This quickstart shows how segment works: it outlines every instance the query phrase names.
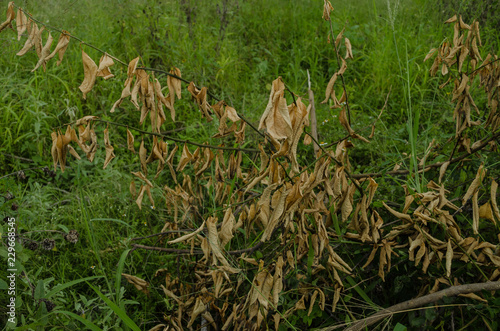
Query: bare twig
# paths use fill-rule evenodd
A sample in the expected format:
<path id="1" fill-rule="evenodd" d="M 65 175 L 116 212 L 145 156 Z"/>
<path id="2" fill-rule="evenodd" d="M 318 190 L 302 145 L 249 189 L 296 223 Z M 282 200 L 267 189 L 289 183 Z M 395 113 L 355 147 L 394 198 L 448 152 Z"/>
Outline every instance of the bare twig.
<path id="1" fill-rule="evenodd" d="M 489 291 L 493 291 L 500 290 L 500 281 L 495 282 L 475 283 L 456 286 L 452 286 L 446 289 L 430 294 L 403 302 L 382 310 L 373 315 L 356 322 L 345 330 L 350 331 L 359 331 L 377 322 L 382 319 L 393 315 L 399 312 L 402 312 L 429 304 L 440 300 L 447 297 L 457 296 L 461 294 L 465 294 L 477 292 L 484 290 Z M 324 331 L 333 330 L 341 326 L 339 326 L 322 329 Z"/>

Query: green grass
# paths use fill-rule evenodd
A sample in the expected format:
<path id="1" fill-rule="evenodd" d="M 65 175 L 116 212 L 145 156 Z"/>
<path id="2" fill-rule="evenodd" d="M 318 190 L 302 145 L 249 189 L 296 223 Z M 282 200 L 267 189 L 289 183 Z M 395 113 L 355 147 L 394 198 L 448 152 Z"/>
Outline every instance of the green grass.
<path id="1" fill-rule="evenodd" d="M 132 171 L 138 171 L 138 157 L 126 151 L 126 133 L 124 128 L 110 126 L 110 137 L 117 156 L 106 170 L 102 170 L 104 159 L 103 124 L 97 124 L 100 148 L 93 163 L 68 156 L 68 169 L 51 177 L 42 168 L 51 166 L 51 131 L 86 115 L 95 115 L 104 119 L 137 127 L 139 114 L 127 100 L 114 115 L 108 112 L 120 96 L 127 68 L 117 63 L 111 69 L 117 79 L 99 81 L 84 101 L 78 88 L 83 79 L 81 48 L 97 62 L 101 53 L 72 39 L 61 67 L 50 62 L 45 71 L 30 72 L 37 60 L 33 51 L 22 57 L 14 55 L 22 46 L 12 31 L 2 31 L 0 40 L 0 194 L 13 193 L 14 200 L 0 199 L 0 216 L 14 215 L 22 232 L 32 240 L 40 242 L 47 238 L 55 239 L 55 251 L 21 249 L 17 252 L 28 278 L 18 279 L 20 307 L 18 317 L 34 329 L 60 328 L 79 329 L 83 324 L 92 329 L 146 330 L 161 322 L 163 312 L 170 310 L 157 278 L 152 277 L 157 269 L 166 268 L 181 276 L 189 273 L 187 261 L 179 263 L 175 256 L 131 250 L 131 239 L 159 232 L 166 221 L 173 221 L 161 198 L 155 201 L 158 207 L 153 211 L 146 202 L 140 211 L 128 192 Z M 177 1 L 24 1 L 19 3 L 41 21 L 70 32 L 85 41 L 127 62 L 140 55 L 144 65 L 165 70 L 175 66 L 181 69 L 183 77 L 209 89 L 257 125 L 266 106 L 272 81 L 280 75 L 291 90 L 307 101 L 307 69 L 311 75 L 312 88 L 315 94 L 319 141 L 330 143 L 345 137 L 345 130 L 338 124 L 338 112 L 323 104 L 325 87 L 337 67 L 333 45 L 327 43 L 330 25 L 321 18 L 323 1 L 230 1 L 226 21 L 218 14 L 215 1 L 186 1 L 193 15 L 188 23 L 186 9 Z M 379 114 L 390 91 L 388 104 L 370 144 L 357 141 L 350 155 L 354 173 L 392 170 L 397 163 L 413 170 L 434 137 L 442 142 L 443 154 L 450 153 L 454 146 L 445 140 L 455 135 L 448 89 L 437 89 L 443 79 L 429 76 L 430 63 L 422 61 L 431 47 L 436 47 L 452 33 L 452 27 L 442 25 L 443 21 L 454 13 L 448 1 L 439 12 L 432 2 L 420 0 L 400 3 L 395 11 L 389 13 L 387 1 L 394 10 L 397 1 L 360 0 L 333 3 L 332 21 L 335 35 L 345 26 L 345 34 L 352 43 L 354 59 L 349 62 L 345 78 L 351 109 L 352 127 L 366 137 L 370 132 L 369 126 Z M 164 130 L 183 128 L 172 136 L 199 142 L 219 143 L 212 136 L 218 124 L 201 122 L 198 110 L 193 107 L 183 86 L 182 101 L 176 104 L 177 123 L 165 123 Z M 402 297 L 398 291 L 393 299 L 376 290 L 384 285 L 373 282 L 364 289 L 354 288 L 342 300 L 347 304 L 351 298 L 370 305 L 390 305 Z M 400 201 L 404 190 L 388 178 L 382 178 L 378 194 L 383 200 Z M 149 297 L 137 291 L 120 277 L 122 272 L 138 276 L 153 284 Z M 410 177 L 393 179 L 418 192 L 425 191 L 426 176 L 413 173 Z M 494 26 L 486 19 L 482 36 L 492 50 L 500 43 Z M 31 285 L 40 286 L 39 295 L 53 302 L 56 310 L 48 314 L 46 304 L 37 305 L 31 294 Z M 299 143 L 301 166 L 315 159 L 312 149 Z M 80 240 L 75 245 L 65 241 L 61 233 L 72 229 L 80 232 Z M 469 1 L 461 1 L 461 9 L 473 8 L 467 17 L 481 17 L 482 10 Z M 449 182 L 474 178 L 473 169 L 463 176 L 458 168 L 449 175 Z M 216 212 L 218 206 L 213 196 L 203 202 L 204 213 Z M 159 198 L 162 186 L 171 182 L 165 171 L 154 190 Z M 258 136 L 247 128 L 247 140 L 253 149 Z M 306 323 L 307 315 L 289 319 L 294 323 Z M 16 172 L 24 169 L 28 179 L 18 179 Z M 342 225 L 335 219 L 335 230 L 340 235 Z M 395 275 L 407 275 L 406 266 L 397 271 Z M 352 286 L 360 280 L 349 277 L 348 282 Z M 355 253 L 363 255 L 370 252 L 361 248 Z M 387 283 L 399 277 L 388 275 Z M 5 1 L 0 3 L 1 12 L 7 6 Z M 484 99 L 475 101 L 479 105 L 487 104 Z M 0 298 L 3 303 L 7 295 L 2 291 Z M 496 157 L 492 156 L 489 162 L 496 165 Z M 141 140 L 136 136 L 136 150 Z M 394 320 L 406 324 L 409 320 Z M 14 203 L 19 209 L 11 211 Z"/>

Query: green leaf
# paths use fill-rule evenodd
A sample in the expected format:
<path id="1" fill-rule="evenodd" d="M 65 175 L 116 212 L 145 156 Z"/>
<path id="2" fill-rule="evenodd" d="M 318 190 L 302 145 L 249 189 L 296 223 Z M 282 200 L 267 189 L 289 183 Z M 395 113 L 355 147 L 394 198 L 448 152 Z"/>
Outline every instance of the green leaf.
<path id="1" fill-rule="evenodd" d="M 115 277 L 115 290 L 116 296 L 115 303 L 119 304 L 119 300 L 121 283 L 121 275 L 124 268 L 125 259 L 130 251 L 130 249 L 126 249 L 122 254 L 119 261 Z"/>
<path id="2" fill-rule="evenodd" d="M 125 324 L 133 330 L 136 331 L 141 331 L 140 329 L 130 317 L 121 309 L 114 303 L 110 300 L 96 288 L 89 283 L 87 281 L 87 283 L 99 296 L 119 317 Z"/>
<path id="3" fill-rule="evenodd" d="M 49 298 L 56 293 L 66 288 L 79 283 L 82 282 L 89 280 L 98 278 L 102 278 L 104 276 L 90 276 L 92 277 L 88 277 L 68 282 L 67 283 L 58 285 L 55 287 L 45 295 L 45 298 Z"/>
<path id="4" fill-rule="evenodd" d="M 44 298 L 44 293 L 45 295 L 44 288 L 44 284 L 43 280 L 39 280 L 37 286 L 36 285 L 34 296 L 35 300 L 39 300 L 43 298 Z"/>
<path id="5" fill-rule="evenodd" d="M 85 325 L 89 329 L 95 331 L 103 331 L 103 330 L 93 323 L 86 319 L 78 315 L 68 311 L 54 311 L 49 314 L 61 313 L 71 317 L 79 321 Z"/>
<path id="6" fill-rule="evenodd" d="M 399 323 L 397 323 L 393 330 L 394 331 L 406 331 L 407 329 L 407 327 Z"/>

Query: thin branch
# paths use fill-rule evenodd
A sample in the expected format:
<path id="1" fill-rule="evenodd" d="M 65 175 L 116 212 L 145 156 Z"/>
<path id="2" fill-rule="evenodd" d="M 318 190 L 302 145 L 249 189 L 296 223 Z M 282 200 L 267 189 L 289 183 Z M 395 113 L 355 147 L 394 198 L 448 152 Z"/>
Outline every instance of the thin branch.
<path id="1" fill-rule="evenodd" d="M 137 244 L 133 244 L 134 249 L 138 248 L 142 249 L 158 251 L 169 253 L 184 254 L 188 254 L 199 255 L 204 254 L 203 251 L 199 250 L 194 250 L 192 251 L 188 249 L 179 249 L 159 247 L 152 246 L 148 246 Z M 258 242 L 255 246 L 240 250 L 228 251 L 227 250 L 226 254 L 234 255 L 237 255 L 245 253 L 251 253 L 258 249 L 263 243 L 264 242 Z"/>
<path id="2" fill-rule="evenodd" d="M 450 297 L 457 296 L 461 294 L 465 294 L 477 292 L 484 290 L 487 291 L 493 291 L 500 290 L 500 281 L 495 282 L 475 283 L 456 286 L 452 286 L 446 289 L 430 294 L 403 302 L 382 310 L 373 315 L 356 322 L 345 330 L 348 331 L 359 331 L 379 321 L 380 320 L 393 315 L 397 313 L 424 306 L 440 300 L 446 297 Z M 325 331 L 333 330 L 341 326 L 326 328 L 321 330 Z"/>
<path id="3" fill-rule="evenodd" d="M 229 147 L 217 146 L 205 144 L 197 143 L 189 140 L 185 140 L 158 133 L 146 131 L 123 124 L 115 122 L 108 121 L 100 119 L 96 119 L 96 121 L 122 127 L 128 128 L 144 134 L 161 137 L 170 140 L 181 143 L 185 143 L 196 146 L 203 147 L 207 147 L 213 149 L 239 151 L 250 153 L 256 153 L 261 152 L 257 149 L 246 149 Z"/>
<path id="4" fill-rule="evenodd" d="M 474 148 L 472 148 L 470 153 L 466 152 L 462 155 L 453 159 L 450 161 L 446 161 L 452 164 L 460 161 L 472 155 L 485 147 L 491 141 L 495 139 L 500 136 L 500 129 L 497 132 L 478 146 Z M 373 173 L 355 174 L 351 176 L 354 178 L 359 179 L 369 177 L 380 177 L 386 175 L 405 175 L 409 173 L 409 170 L 399 170 L 395 171 L 391 171 L 383 173 Z M 424 168 L 421 166 L 419 166 L 419 173 L 428 171 L 433 168 L 438 168 L 442 166 L 445 162 L 438 162 L 433 164 L 428 165 Z"/>

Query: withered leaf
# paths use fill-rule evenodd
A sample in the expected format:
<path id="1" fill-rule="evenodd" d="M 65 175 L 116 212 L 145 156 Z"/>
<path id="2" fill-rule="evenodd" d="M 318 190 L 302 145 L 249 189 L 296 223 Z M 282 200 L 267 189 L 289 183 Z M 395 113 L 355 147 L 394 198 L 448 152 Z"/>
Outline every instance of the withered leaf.
<path id="1" fill-rule="evenodd" d="M 37 23 L 33 22 L 31 27 L 31 31 L 23 47 L 16 55 L 18 56 L 22 56 L 24 55 L 34 46 L 36 37 L 40 30 L 38 28 Z M 43 31 L 44 27 L 42 27 Z"/>
<path id="2" fill-rule="evenodd" d="M 177 167 L 176 171 L 179 172 L 183 170 L 188 163 L 189 162 L 192 160 L 193 156 L 190 152 L 187 146 L 187 144 L 184 144 L 183 150 L 182 153 L 181 158 Z"/>
<path id="3" fill-rule="evenodd" d="M 135 154 L 136 153 L 134 147 L 134 137 L 133 135 L 127 127 L 127 146 L 128 150 Z"/>
<path id="4" fill-rule="evenodd" d="M 110 72 L 109 67 L 113 66 L 114 62 L 112 58 L 106 53 L 100 57 L 99 66 L 97 71 L 97 75 L 98 77 L 102 77 L 106 80 L 115 76 Z"/>
<path id="5" fill-rule="evenodd" d="M 104 169 L 108 166 L 109 162 L 114 158 L 115 158 L 114 149 L 110 142 L 109 137 L 109 132 L 107 127 L 104 131 L 104 142 L 105 146 L 106 154 L 105 160 L 103 168 Z"/>
<path id="6" fill-rule="evenodd" d="M 344 58 L 347 60 L 348 58 L 353 59 L 352 51 L 352 47 L 349 39 L 347 38 L 345 38 L 346 54 Z"/>
<path id="7" fill-rule="evenodd" d="M 18 34 L 18 41 L 19 41 L 26 30 L 29 23 L 26 16 L 21 8 L 18 8 L 16 19 L 16 26 Z"/>
<path id="8" fill-rule="evenodd" d="M 333 6 L 331 5 L 330 1 L 326 0 L 324 0 L 324 5 L 323 14 L 322 18 L 327 21 L 330 21 L 330 12 L 334 10 Z"/>
<path id="9" fill-rule="evenodd" d="M 31 72 L 33 72 L 41 66 L 43 66 L 43 67 L 45 71 L 46 64 L 48 60 L 47 57 L 49 56 L 50 52 L 50 48 L 53 41 L 53 39 L 50 32 L 49 31 L 49 35 L 45 45 L 42 49 L 40 55 L 39 61 L 37 63 L 35 67 Z"/>
<path id="10" fill-rule="evenodd" d="M 139 151 L 139 154 L 142 172 L 147 176 L 148 171 L 147 170 L 147 151 L 145 147 L 144 146 L 144 140 L 142 140 L 141 143 Z"/>
<path id="11" fill-rule="evenodd" d="M 0 25 L 0 32 L 6 28 L 7 27 L 11 27 L 11 21 L 15 19 L 14 2 L 12 1 L 10 2 L 9 2 L 6 14 L 6 20 L 2 23 Z"/>
<path id="12" fill-rule="evenodd" d="M 260 121 L 258 129 L 260 130 L 266 128 L 270 136 L 275 139 L 281 139 L 292 138 L 292 125 L 289 112 L 284 94 L 285 90 L 285 86 L 280 76 L 277 79 L 273 81 L 270 95 L 268 103 Z"/>
<path id="13" fill-rule="evenodd" d="M 70 39 L 70 35 L 69 32 L 63 30 L 59 37 L 58 43 L 57 44 L 54 50 L 51 54 L 46 57 L 46 61 L 50 60 L 52 58 L 57 54 L 58 54 L 59 59 L 56 64 L 57 65 L 59 66 L 62 62 L 63 57 L 66 50 L 69 44 Z"/>
<path id="14" fill-rule="evenodd" d="M 194 237 L 198 234 L 204 229 L 205 225 L 205 221 L 203 221 L 202 225 L 196 230 L 190 233 L 180 237 L 174 240 L 171 240 L 166 243 L 170 244 L 173 244 L 185 241 L 190 239 Z"/>
<path id="15" fill-rule="evenodd" d="M 94 85 L 97 76 L 97 72 L 98 68 L 94 61 L 82 50 L 82 58 L 84 70 L 84 80 L 79 87 L 83 94 L 83 98 L 86 99 L 87 92 L 90 92 Z"/>
<path id="16" fill-rule="evenodd" d="M 169 75 L 167 79 L 167 83 L 171 97 L 171 102 L 174 103 L 174 95 L 176 95 L 177 99 L 181 99 L 181 85 L 182 81 L 181 80 L 176 78 Z M 178 77 L 182 77 L 180 69 L 173 67 L 175 68 L 171 69 L 169 73 Z"/>
<path id="17" fill-rule="evenodd" d="M 466 193 L 463 197 L 462 200 L 463 205 L 466 205 L 465 204 L 474 193 L 478 191 L 483 179 L 486 174 L 487 170 L 485 169 L 483 164 L 482 163 L 478 169 L 478 170 L 475 178 L 469 187 Z"/>
<path id="18" fill-rule="evenodd" d="M 128 274 L 122 273 L 121 275 L 126 278 L 127 281 L 135 286 L 136 289 L 148 295 L 149 293 L 148 286 L 149 288 L 149 283 L 142 279 Z"/>
<path id="19" fill-rule="evenodd" d="M 451 244 L 451 239 L 448 239 L 447 245 L 446 258 L 446 269 L 447 277 L 449 278 L 451 274 L 451 267 L 453 255 L 453 250 Z"/>

